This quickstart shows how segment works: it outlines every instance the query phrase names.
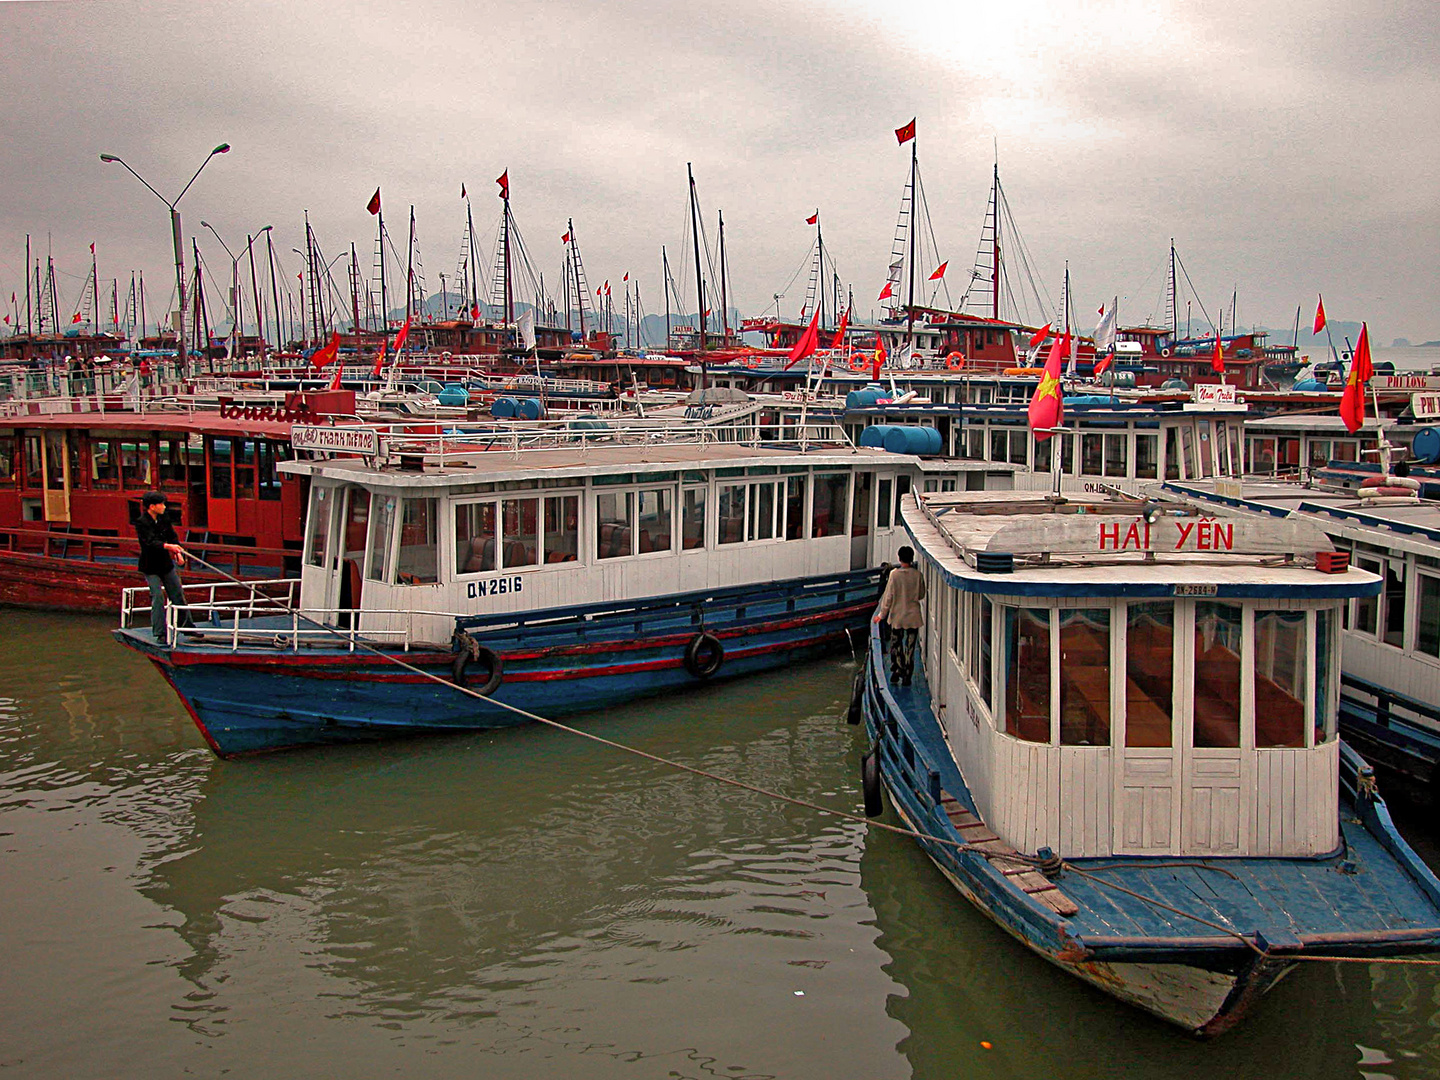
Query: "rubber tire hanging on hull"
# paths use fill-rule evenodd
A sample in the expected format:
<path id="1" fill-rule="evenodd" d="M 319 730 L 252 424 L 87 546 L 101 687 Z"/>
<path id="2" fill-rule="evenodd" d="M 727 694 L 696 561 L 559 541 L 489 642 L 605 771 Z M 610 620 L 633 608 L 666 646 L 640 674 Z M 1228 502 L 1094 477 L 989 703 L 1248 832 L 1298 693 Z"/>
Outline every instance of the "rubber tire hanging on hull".
<path id="1" fill-rule="evenodd" d="M 861 758 L 861 781 L 865 815 L 871 819 L 883 815 L 884 809 L 880 768 L 880 747 L 878 742 Z"/>
<path id="2" fill-rule="evenodd" d="M 500 686 L 504 676 L 504 666 L 502 658 L 492 650 L 482 645 L 477 648 L 474 663 L 488 668 L 489 676 L 483 685 L 471 688 L 483 696 L 490 696 Z M 454 655 L 451 666 L 452 680 L 458 686 L 467 686 L 467 669 L 472 660 L 471 652 L 467 649 L 462 649 Z"/>
<path id="3" fill-rule="evenodd" d="M 851 725 L 857 725 L 861 722 L 863 711 L 863 699 L 865 684 L 865 672 L 863 669 L 856 674 L 852 687 L 852 693 L 847 712 L 847 723 Z"/>
<path id="4" fill-rule="evenodd" d="M 722 644 L 716 636 L 708 632 L 701 632 L 690 641 L 685 650 L 683 661 L 686 670 L 695 678 L 704 679 L 714 675 L 721 667 L 725 658 L 725 651 Z"/>

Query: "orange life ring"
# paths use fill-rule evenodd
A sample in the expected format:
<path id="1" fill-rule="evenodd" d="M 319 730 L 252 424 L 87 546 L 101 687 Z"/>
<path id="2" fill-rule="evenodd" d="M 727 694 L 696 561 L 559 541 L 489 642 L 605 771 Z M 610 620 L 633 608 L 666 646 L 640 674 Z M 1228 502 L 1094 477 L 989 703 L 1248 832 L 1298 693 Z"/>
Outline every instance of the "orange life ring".
<path id="1" fill-rule="evenodd" d="M 1014 367 L 1004 369 L 1003 374 L 1007 376 L 1030 376 L 1039 377 L 1044 375 L 1045 369 L 1042 367 Z"/>
<path id="2" fill-rule="evenodd" d="M 958 352 L 951 352 L 946 356 L 945 361 L 946 369 L 952 371 L 958 371 L 963 370 L 965 363 L 965 358 L 963 354 Z"/>

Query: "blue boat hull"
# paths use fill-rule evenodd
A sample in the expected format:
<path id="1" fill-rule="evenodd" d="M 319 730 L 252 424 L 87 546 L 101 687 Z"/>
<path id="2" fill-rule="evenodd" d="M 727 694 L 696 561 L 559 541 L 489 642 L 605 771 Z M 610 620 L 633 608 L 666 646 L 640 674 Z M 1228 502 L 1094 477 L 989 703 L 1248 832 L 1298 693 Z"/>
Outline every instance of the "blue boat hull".
<path id="1" fill-rule="evenodd" d="M 876 601 L 878 577 L 873 571 L 778 584 L 758 588 L 714 590 L 622 605 L 594 605 L 515 616 L 457 619 L 457 628 L 500 659 L 503 676 L 486 696 L 458 692 L 453 671 L 457 653 L 436 648 L 383 651 L 419 671 L 410 671 L 371 651 L 344 648 L 232 648 L 223 643 L 158 645 L 147 630 L 117 630 L 117 639 L 151 659 L 179 696 L 212 749 L 223 758 L 303 746 L 329 745 L 400 735 L 492 729 L 532 722 L 529 713 L 548 718 L 598 710 L 636 699 L 766 671 L 845 647 L 851 634 L 863 630 Z M 686 657 L 700 633 L 717 640 L 723 653 L 714 672 Z M 473 692 L 487 681 L 472 663 L 465 681 Z"/>

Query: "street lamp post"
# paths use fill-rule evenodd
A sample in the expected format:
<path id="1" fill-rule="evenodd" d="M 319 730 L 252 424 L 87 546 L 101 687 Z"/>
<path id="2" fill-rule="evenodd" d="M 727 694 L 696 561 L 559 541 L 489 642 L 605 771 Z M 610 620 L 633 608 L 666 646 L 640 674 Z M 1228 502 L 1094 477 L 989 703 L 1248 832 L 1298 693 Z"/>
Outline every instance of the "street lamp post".
<path id="1" fill-rule="evenodd" d="M 255 267 L 253 249 L 254 240 L 264 235 L 272 230 L 273 225 L 267 225 L 253 236 L 247 234 L 247 240 L 246 251 L 249 258 L 251 283 L 255 306 L 255 318 L 257 335 L 262 341 L 261 349 L 262 361 L 268 346 L 263 321 L 263 306 L 255 272 Z"/>
<path id="2" fill-rule="evenodd" d="M 177 328 L 177 347 L 178 361 L 182 371 L 188 367 L 184 328 L 185 291 L 181 220 L 178 210 L 178 204 L 210 159 L 216 155 L 226 153 L 231 149 L 229 143 L 222 143 L 212 150 L 174 200 L 168 200 L 121 158 L 111 154 L 100 154 L 100 161 L 107 163 L 119 163 L 148 189 L 165 203 L 170 211 L 171 229 L 176 268 L 177 306 L 180 313 Z"/>

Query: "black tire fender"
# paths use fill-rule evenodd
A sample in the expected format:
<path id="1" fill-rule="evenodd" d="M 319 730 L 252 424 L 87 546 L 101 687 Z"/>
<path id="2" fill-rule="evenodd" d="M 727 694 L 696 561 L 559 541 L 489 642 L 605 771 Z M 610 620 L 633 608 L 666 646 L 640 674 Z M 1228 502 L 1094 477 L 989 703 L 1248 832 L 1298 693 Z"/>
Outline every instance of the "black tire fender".
<path id="1" fill-rule="evenodd" d="M 851 725 L 858 725 L 861 721 L 863 714 L 863 698 L 865 690 L 865 672 L 862 667 L 853 680 L 852 693 L 847 712 L 847 722 Z"/>
<path id="2" fill-rule="evenodd" d="M 878 741 L 861 759 L 861 781 L 865 815 L 870 818 L 880 817 L 884 811 L 880 768 L 880 748 Z"/>
<path id="3" fill-rule="evenodd" d="M 714 675 L 721 667 L 725 658 L 725 651 L 722 644 L 716 636 L 708 632 L 702 631 L 689 642 L 684 653 L 683 662 L 686 669 L 693 677 L 703 679 Z"/>
<path id="4" fill-rule="evenodd" d="M 478 665 L 488 669 L 489 675 L 484 684 L 473 688 L 476 692 L 484 696 L 490 696 L 501 685 L 504 675 L 504 663 L 502 658 L 492 650 L 480 644 L 475 650 L 473 661 Z M 467 669 L 472 661 L 472 654 L 469 649 L 462 648 L 454 654 L 451 666 L 452 680 L 457 686 L 467 687 Z"/>

